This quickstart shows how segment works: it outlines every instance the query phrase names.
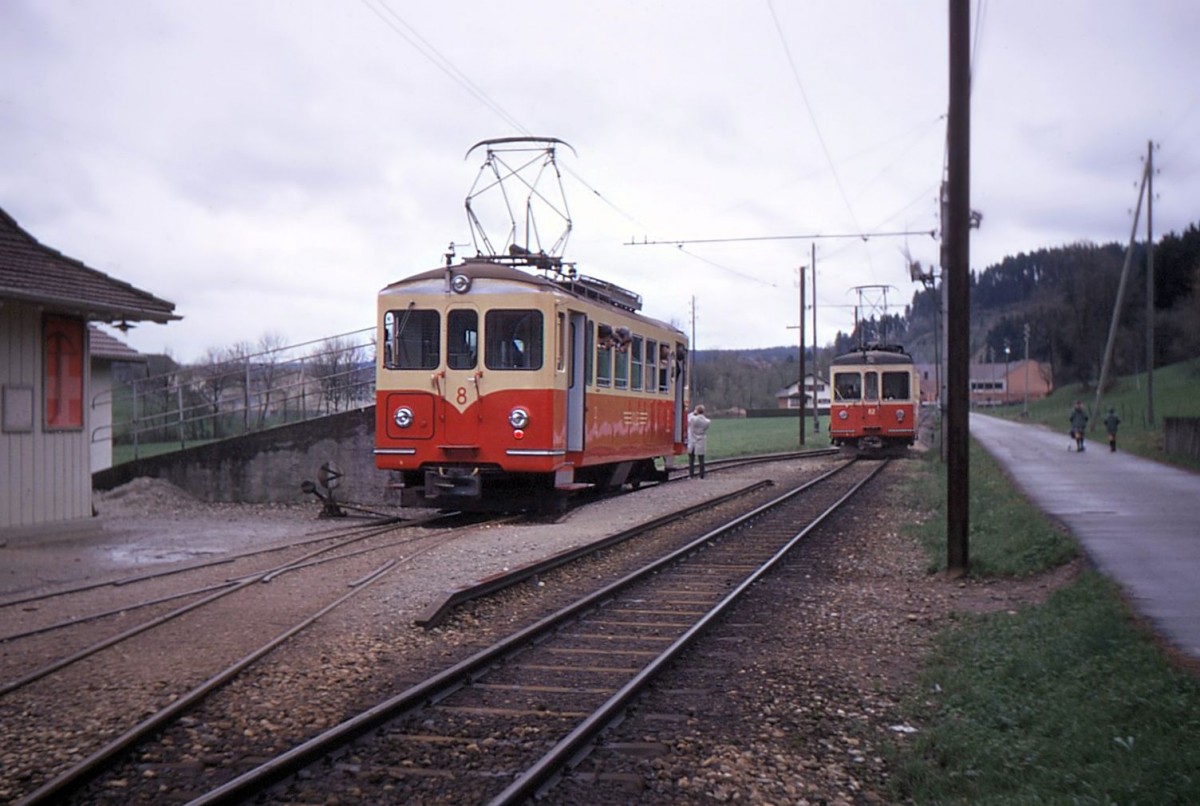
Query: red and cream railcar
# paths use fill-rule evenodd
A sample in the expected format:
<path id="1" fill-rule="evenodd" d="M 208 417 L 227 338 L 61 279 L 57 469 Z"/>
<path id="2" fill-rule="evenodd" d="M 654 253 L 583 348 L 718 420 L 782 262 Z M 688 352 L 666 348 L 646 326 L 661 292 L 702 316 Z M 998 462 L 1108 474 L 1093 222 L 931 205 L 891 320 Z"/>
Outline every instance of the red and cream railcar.
<path id="1" fill-rule="evenodd" d="M 919 383 L 912 358 L 898 346 L 875 345 L 835 357 L 830 368 L 832 396 L 829 432 L 833 445 L 852 447 L 865 452 L 873 452 L 910 447 L 916 440 L 919 399 Z"/>
<path id="2" fill-rule="evenodd" d="M 404 504 L 461 510 L 510 510 L 557 507 L 568 492 L 594 486 L 611 487 L 665 478 L 664 458 L 684 451 L 686 336 L 678 329 L 638 314 L 640 297 L 610 284 L 571 274 L 535 275 L 502 258 L 479 258 L 416 275 L 388 286 L 378 293 L 376 467 L 395 472 Z"/>

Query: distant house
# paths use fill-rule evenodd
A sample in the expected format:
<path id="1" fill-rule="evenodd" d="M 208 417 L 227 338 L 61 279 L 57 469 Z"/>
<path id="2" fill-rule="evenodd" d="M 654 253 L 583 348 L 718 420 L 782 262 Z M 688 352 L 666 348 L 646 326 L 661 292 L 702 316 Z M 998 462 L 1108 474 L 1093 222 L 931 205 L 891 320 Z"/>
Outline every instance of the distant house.
<path id="1" fill-rule="evenodd" d="M 112 466 L 113 424 L 113 364 L 147 364 L 147 357 L 95 325 L 89 325 L 88 332 L 90 351 L 90 378 L 88 404 L 90 410 L 89 435 L 90 471 L 94 473 Z"/>
<path id="2" fill-rule="evenodd" d="M 828 413 L 831 403 L 831 395 L 829 386 L 824 378 L 808 374 L 804 380 L 804 394 L 801 398 L 799 381 L 776 393 L 778 409 L 798 409 L 802 407 L 811 412 L 812 400 L 816 398 L 819 413 Z"/>
<path id="3" fill-rule="evenodd" d="M 92 343 L 88 322 L 128 323 L 141 321 L 166 322 L 179 319 L 172 304 L 109 276 L 38 242 L 0 209 L 0 469 L 0 530 L 58 524 L 91 516 L 91 443 L 93 431 Z"/>
<path id="4" fill-rule="evenodd" d="M 1052 369 L 1049 363 L 1023 359 L 1004 363 L 973 363 L 969 365 L 970 405 L 985 407 L 1020 404 L 1027 400 L 1039 400 L 1049 395 L 1054 390 Z M 939 374 L 935 365 L 918 363 L 917 368 L 920 385 L 922 402 L 935 403 L 939 398 Z"/>

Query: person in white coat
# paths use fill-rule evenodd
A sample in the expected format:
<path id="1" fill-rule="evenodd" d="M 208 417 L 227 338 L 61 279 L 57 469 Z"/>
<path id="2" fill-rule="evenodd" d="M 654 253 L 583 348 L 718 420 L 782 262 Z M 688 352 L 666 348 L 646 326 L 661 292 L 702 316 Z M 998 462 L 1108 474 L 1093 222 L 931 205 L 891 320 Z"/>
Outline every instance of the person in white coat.
<path id="1" fill-rule="evenodd" d="M 689 478 L 694 477 L 696 468 L 696 460 L 699 459 L 699 475 L 702 480 L 705 476 L 705 459 L 707 447 L 707 434 L 711 421 L 704 414 L 704 405 L 698 405 L 693 412 L 688 415 L 687 444 L 689 459 Z"/>

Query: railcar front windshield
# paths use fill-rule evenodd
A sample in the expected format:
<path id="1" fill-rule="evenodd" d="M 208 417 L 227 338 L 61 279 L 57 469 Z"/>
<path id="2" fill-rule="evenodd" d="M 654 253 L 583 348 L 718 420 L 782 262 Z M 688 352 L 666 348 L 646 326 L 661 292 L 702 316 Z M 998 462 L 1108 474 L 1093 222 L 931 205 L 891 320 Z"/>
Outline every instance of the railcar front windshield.
<path id="1" fill-rule="evenodd" d="M 858 372 L 837 372 L 834 376 L 834 388 L 836 399 L 840 400 L 855 401 L 862 399 L 862 375 Z"/>
<path id="2" fill-rule="evenodd" d="M 907 400 L 910 396 L 910 372 L 884 371 L 882 381 L 883 400 Z"/>
<path id="3" fill-rule="evenodd" d="M 411 306 L 407 309 L 386 311 L 384 318 L 384 364 L 387 369 L 436 369 L 440 361 L 440 313 L 435 310 L 417 309 Z"/>
<path id="4" fill-rule="evenodd" d="M 485 315 L 485 366 L 491 370 L 539 370 L 543 364 L 544 340 L 543 317 L 541 310 L 490 310 Z"/>

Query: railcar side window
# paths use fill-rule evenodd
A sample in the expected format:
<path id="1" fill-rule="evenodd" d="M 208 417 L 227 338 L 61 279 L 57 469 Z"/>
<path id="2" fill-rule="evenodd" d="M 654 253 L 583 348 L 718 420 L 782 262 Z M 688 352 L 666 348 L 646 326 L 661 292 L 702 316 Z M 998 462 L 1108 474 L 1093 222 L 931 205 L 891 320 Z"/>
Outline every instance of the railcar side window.
<path id="1" fill-rule="evenodd" d="M 563 371 L 565 367 L 565 358 L 567 347 L 566 337 L 567 331 L 565 324 L 565 314 L 561 312 L 557 314 L 555 326 L 555 347 L 556 353 L 555 368 L 559 371 Z"/>
<path id="2" fill-rule="evenodd" d="M 657 363 L 658 349 L 657 342 L 653 340 L 647 340 L 645 353 L 646 373 L 645 388 L 647 392 L 655 392 L 657 381 Z"/>
<path id="3" fill-rule="evenodd" d="M 384 318 L 385 368 L 390 369 L 437 369 L 440 358 L 440 315 L 438 311 L 410 308 L 403 310 L 386 311 Z"/>
<path id="4" fill-rule="evenodd" d="M 839 372 L 834 374 L 834 387 L 835 395 L 838 400 L 861 400 L 861 375 L 857 372 Z"/>
<path id="5" fill-rule="evenodd" d="M 598 332 L 596 354 L 596 382 L 598 386 L 610 386 L 612 379 L 612 334 L 611 326 L 600 323 L 597 327 Z"/>
<path id="6" fill-rule="evenodd" d="M 478 354 L 478 313 L 470 309 L 456 309 L 449 312 L 447 316 L 447 362 L 450 369 L 468 370 L 476 367 Z"/>
<path id="7" fill-rule="evenodd" d="M 631 371 L 630 376 L 631 384 L 631 388 L 635 390 L 641 390 L 643 379 L 643 341 L 642 337 L 636 336 L 632 340 L 630 348 Z"/>
<path id="8" fill-rule="evenodd" d="M 659 381 L 658 383 L 659 391 L 663 393 L 668 393 L 670 389 L 669 383 L 671 363 L 672 360 L 670 344 L 660 344 L 659 348 L 660 352 L 659 359 Z"/>
<path id="9" fill-rule="evenodd" d="M 884 371 L 882 381 L 883 400 L 907 400 L 910 396 L 910 374 L 906 371 L 896 371 L 892 372 Z"/>
<path id="10" fill-rule="evenodd" d="M 591 386 L 593 379 L 593 362 L 595 337 L 594 336 L 594 329 L 592 320 L 588 319 L 585 326 L 584 373 L 584 382 L 585 386 Z"/>
<path id="11" fill-rule="evenodd" d="M 622 345 L 617 347 L 614 355 L 615 361 L 615 387 L 622 389 L 628 388 L 629 364 L 629 351 L 627 346 Z"/>
<path id="12" fill-rule="evenodd" d="M 879 398 L 879 377 L 877 372 L 872 371 L 864 373 L 864 400 L 871 401 L 877 401 Z"/>
<path id="13" fill-rule="evenodd" d="M 541 368 L 543 361 L 543 317 L 540 310 L 500 310 L 487 311 L 485 322 L 485 364 L 489 370 L 535 370 Z"/>

